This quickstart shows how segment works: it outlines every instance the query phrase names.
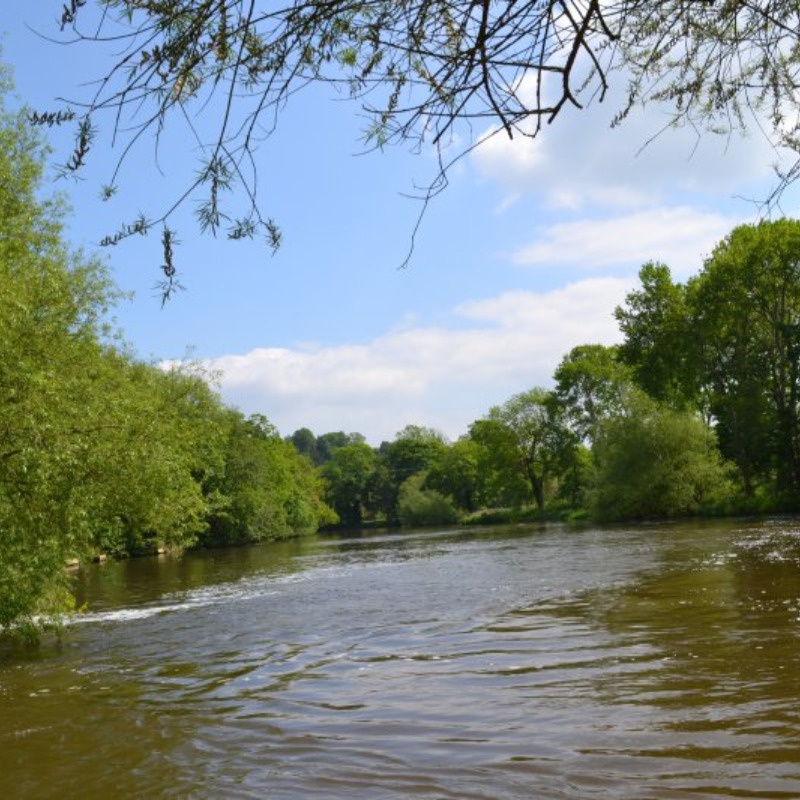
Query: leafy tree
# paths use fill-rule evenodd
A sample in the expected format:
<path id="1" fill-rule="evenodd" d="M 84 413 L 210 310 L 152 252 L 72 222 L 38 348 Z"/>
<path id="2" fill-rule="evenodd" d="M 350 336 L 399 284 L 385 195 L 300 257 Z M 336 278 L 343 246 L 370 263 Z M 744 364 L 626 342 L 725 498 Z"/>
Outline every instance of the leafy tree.
<path id="1" fill-rule="evenodd" d="M 520 466 L 520 458 L 517 440 L 512 431 L 498 420 L 492 419 L 482 419 L 474 422 L 470 427 L 469 435 L 477 450 L 477 506 L 486 508 L 511 506 L 516 508 L 531 502 L 532 498 L 530 485 Z"/>
<path id="2" fill-rule="evenodd" d="M 367 499 L 366 506 L 376 519 L 381 518 L 389 525 L 398 523 L 396 511 L 398 488 L 391 473 L 383 445 L 388 443 L 383 443 L 381 448 L 376 451 L 375 457 L 374 468 L 367 483 Z"/>
<path id="3" fill-rule="evenodd" d="M 316 437 L 310 429 L 304 427 L 294 432 L 289 438 L 299 453 L 306 456 L 315 464 L 320 464 Z"/>
<path id="4" fill-rule="evenodd" d="M 310 461 L 281 439 L 263 416 L 246 419 L 224 407 L 201 373 L 191 368 L 166 370 L 136 361 L 102 321 L 117 295 L 102 266 L 67 248 L 62 236 L 63 208 L 58 201 L 40 199 L 44 148 L 21 117 L 5 112 L 0 92 L 0 429 L 0 633 L 10 630 L 31 633 L 70 607 L 71 595 L 64 565 L 70 558 L 86 559 L 99 551 L 124 555 L 162 545 L 180 548 L 207 541 L 250 541 L 312 532 L 333 514 L 321 500 L 322 487 Z"/>
<path id="5" fill-rule="evenodd" d="M 751 490 L 755 480 L 775 471 L 778 491 L 796 505 L 800 500 L 800 222 L 786 219 L 738 227 L 718 245 L 699 276 L 689 284 L 689 299 L 693 316 L 692 335 L 703 347 L 698 361 L 723 451 L 740 466 L 746 488 Z"/>
<path id="6" fill-rule="evenodd" d="M 564 464 L 565 453 L 573 449 L 577 444 L 564 425 L 555 395 L 537 387 L 512 397 L 502 405 L 491 409 L 488 418 L 495 426 L 484 426 L 484 435 L 489 434 L 486 441 L 493 442 L 497 450 L 509 464 L 512 453 L 518 471 L 528 483 L 532 498 L 540 511 L 545 508 L 545 490 L 549 480 L 558 477 L 559 467 Z"/>
<path id="7" fill-rule="evenodd" d="M 103 268 L 66 248 L 61 236 L 63 209 L 57 201 L 39 199 L 44 147 L 28 129 L 22 117 L 6 112 L 1 102 L 9 81 L 0 73 L 0 329 L 0 564 L 0 631 L 14 625 L 31 628 L 36 615 L 56 612 L 69 606 L 70 598 L 63 567 L 66 558 L 89 550 L 92 531 L 86 503 L 86 489 L 76 481 L 94 444 L 96 429 L 103 424 L 102 418 L 86 412 L 85 404 L 95 395 L 91 369 L 101 361 L 102 315 L 114 296 Z"/>
<path id="8" fill-rule="evenodd" d="M 194 544 L 206 527 L 206 519 L 214 500 L 204 492 L 204 483 L 222 467 L 221 457 L 223 409 L 219 400 L 206 383 L 201 373 L 193 373 L 187 369 L 164 371 L 113 352 L 106 352 L 96 365 L 87 365 L 87 378 L 92 381 L 91 392 L 82 399 L 81 414 L 95 422 L 80 465 L 75 467 L 70 480 L 85 491 L 85 508 L 95 532 L 91 542 L 95 551 L 118 554 L 130 554 L 162 546 L 182 548 Z"/>
<path id="9" fill-rule="evenodd" d="M 556 497 L 572 509 L 585 509 L 588 503 L 588 497 L 594 477 L 593 459 L 591 450 L 582 444 L 578 444 L 573 448 L 563 449 L 560 464 L 560 479 Z"/>
<path id="10" fill-rule="evenodd" d="M 382 511 L 390 522 L 397 522 L 397 505 L 400 486 L 409 478 L 417 473 L 426 472 L 439 461 L 447 446 L 442 434 L 431 428 L 408 424 L 404 429 L 398 432 L 394 441 L 382 444 L 379 451 L 386 468 L 381 471 L 381 481 L 375 484 L 376 496 L 380 497 L 383 504 Z"/>
<path id="11" fill-rule="evenodd" d="M 617 308 L 614 313 L 625 339 L 619 350 L 620 360 L 631 368 L 636 383 L 652 397 L 676 407 L 690 406 L 699 398 L 694 369 L 696 362 L 695 339 L 692 335 L 684 285 L 673 282 L 669 268 L 663 264 L 650 262 L 642 267 L 639 274 L 642 288 L 628 294 L 625 305 Z"/>
<path id="12" fill-rule="evenodd" d="M 623 407 L 631 381 L 630 369 L 619 360 L 618 346 L 610 347 L 595 344 L 575 346 L 562 360 L 553 375 L 556 383 L 555 395 L 563 406 L 568 423 L 583 441 L 592 441 L 598 425 L 602 420 L 619 413 Z"/>
<path id="13" fill-rule="evenodd" d="M 362 523 L 366 509 L 370 504 L 369 488 L 376 466 L 376 453 L 368 444 L 361 442 L 346 445 L 335 450 L 331 459 L 322 469 L 322 473 L 327 483 L 326 495 L 330 504 L 336 512 L 341 522 L 348 526 L 357 526 Z"/>
<path id="14" fill-rule="evenodd" d="M 437 491 L 450 498 L 456 507 L 468 511 L 475 511 L 478 502 L 479 460 L 480 456 L 478 443 L 469 437 L 464 437 L 446 447 L 431 465 L 426 476 L 424 487 Z"/>
<path id="15" fill-rule="evenodd" d="M 386 450 L 387 461 L 397 486 L 412 475 L 426 470 L 441 457 L 447 446 L 442 435 L 436 430 L 422 426 L 408 425 L 396 435 L 395 439 Z"/>
<path id="16" fill-rule="evenodd" d="M 425 473 L 417 473 L 404 481 L 399 490 L 397 508 L 400 523 L 405 527 L 440 525 L 452 524 L 458 521 L 458 515 L 451 501 L 437 491 L 424 488 L 426 477 Z"/>
<path id="17" fill-rule="evenodd" d="M 178 0 L 72 0 L 63 10 L 61 23 L 72 39 L 119 43 L 122 54 L 76 106 L 84 110 L 78 118 L 69 108 L 36 116 L 43 125 L 74 118 L 78 127 L 74 152 L 65 162 L 65 172 L 80 172 L 95 143 L 95 127 L 107 119 L 121 145 L 121 160 L 135 155 L 135 145 L 185 122 L 198 143 L 202 160 L 179 197 L 105 238 L 108 244 L 158 227 L 164 247 L 165 294 L 175 289 L 171 231 L 161 226 L 180 202 L 201 193 L 198 211 L 200 228 L 236 239 L 262 235 L 273 248 L 280 244 L 280 229 L 258 204 L 256 144 L 268 135 L 289 99 L 308 84 L 325 83 L 348 88 L 369 121 L 365 137 L 374 147 L 409 141 L 444 148 L 463 125 L 490 124 L 489 134 L 534 136 L 568 107 L 579 110 L 594 99 L 603 100 L 612 80 L 627 89 L 627 103 L 618 111 L 617 123 L 639 102 L 657 101 L 673 115 L 671 121 L 717 132 L 746 127 L 753 115 L 777 144 L 798 151 L 798 99 L 794 77 L 799 59 L 793 20 L 796 8 L 787 0 L 771 2 L 668 0 L 527 0 L 508 4 L 430 0 L 287 1 L 263 7 L 239 0 L 215 3 Z M 460 156 L 441 151 L 441 171 L 422 198 L 428 200 L 445 186 L 448 166 Z M 239 188 L 240 205 L 223 202 L 225 194 Z M 800 170 L 796 164 L 781 176 L 781 184 L 793 180 Z M 105 191 L 110 196 L 116 188 L 117 167 Z M 211 126 L 202 124 L 203 111 L 211 117 Z"/>
<path id="18" fill-rule="evenodd" d="M 725 499 L 732 492 L 727 470 L 717 448 L 714 433 L 695 413 L 670 409 L 639 393 L 631 398 L 626 413 L 606 420 L 601 424 L 599 434 L 594 446 L 596 469 L 593 510 L 601 519 L 636 519 L 677 516 L 697 513 Z"/>
<path id="19" fill-rule="evenodd" d="M 365 439 L 363 435 L 359 433 L 346 433 L 342 431 L 328 432 L 317 437 L 316 444 L 316 453 L 317 455 L 315 463 L 319 465 L 325 464 L 331 460 L 336 450 L 351 444 L 364 443 Z"/>
<path id="20" fill-rule="evenodd" d="M 759 485 L 774 485 L 784 505 L 796 506 L 800 500 L 800 283 L 797 251 L 800 246 L 800 224 L 789 219 L 738 227 L 718 245 L 698 276 L 684 285 L 673 283 L 667 267 L 649 264 L 642 269 L 642 289 L 629 295 L 626 306 L 616 312 L 626 339 L 620 349 L 621 357 L 631 366 L 635 379 L 650 395 L 677 408 L 698 409 L 714 424 L 722 454 L 737 464 L 745 494 L 753 494 Z"/>
<path id="21" fill-rule="evenodd" d="M 274 427 L 261 414 L 243 418 L 236 412 L 229 412 L 232 418 L 225 459 L 224 476 L 219 486 L 222 501 L 216 514 L 212 518 L 207 541 L 216 544 L 255 542 L 281 539 L 315 532 L 320 523 L 331 521 L 333 517 L 321 499 L 323 489 L 309 461 L 298 454 L 292 444 L 281 439 Z"/>

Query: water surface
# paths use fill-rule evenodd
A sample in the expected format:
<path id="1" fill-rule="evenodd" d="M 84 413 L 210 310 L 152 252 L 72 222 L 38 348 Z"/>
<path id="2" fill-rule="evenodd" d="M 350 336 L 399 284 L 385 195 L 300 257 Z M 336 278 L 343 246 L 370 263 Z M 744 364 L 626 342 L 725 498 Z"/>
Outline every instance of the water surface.
<path id="1" fill-rule="evenodd" d="M 556 526 L 334 537 L 101 565 L 81 573 L 79 591 L 87 610 L 67 631 L 61 647 L 50 642 L 34 653 L 0 651 L 0 791 L 3 797 L 534 798 L 800 798 L 800 521 L 775 520 L 764 523 L 711 523 L 572 530 Z"/>

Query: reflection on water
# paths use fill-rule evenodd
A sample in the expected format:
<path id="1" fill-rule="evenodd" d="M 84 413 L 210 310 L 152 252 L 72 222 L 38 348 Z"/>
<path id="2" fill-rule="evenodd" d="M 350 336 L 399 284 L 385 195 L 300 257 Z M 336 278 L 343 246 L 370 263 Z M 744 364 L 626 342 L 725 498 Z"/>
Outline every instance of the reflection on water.
<path id="1" fill-rule="evenodd" d="M 622 529 L 523 528 L 331 538 L 103 565 L 81 575 L 80 596 L 89 609 L 59 648 L 50 644 L 37 653 L 0 653 L 0 789 L 9 797 L 188 797 L 675 798 L 720 797 L 797 798 L 800 789 L 800 523 L 783 520 L 760 524 L 663 525 Z"/>

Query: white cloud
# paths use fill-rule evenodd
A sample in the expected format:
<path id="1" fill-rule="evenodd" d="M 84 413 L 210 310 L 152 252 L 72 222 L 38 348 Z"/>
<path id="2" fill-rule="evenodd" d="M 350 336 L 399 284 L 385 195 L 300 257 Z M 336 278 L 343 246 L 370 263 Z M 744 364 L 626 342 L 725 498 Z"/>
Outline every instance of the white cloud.
<path id="1" fill-rule="evenodd" d="M 748 135 L 722 136 L 698 132 L 689 126 L 669 127 L 667 114 L 657 106 L 635 111 L 618 127 L 610 128 L 611 119 L 624 103 L 617 95 L 582 110 L 567 109 L 550 125 L 545 125 L 535 139 L 517 135 L 512 141 L 501 130 L 474 151 L 472 158 L 480 173 L 503 186 L 509 195 L 537 194 L 552 208 L 579 209 L 594 206 L 621 209 L 663 204 L 676 192 L 711 193 L 728 196 L 746 191 L 757 182 L 769 178 L 777 155 L 764 136 L 756 128 Z"/>
<path id="2" fill-rule="evenodd" d="M 453 439 L 464 433 L 471 422 L 485 414 L 490 406 L 534 385 L 548 385 L 555 367 L 566 352 L 577 344 L 589 342 L 611 343 L 620 339 L 612 313 L 633 281 L 613 278 L 595 278 L 546 293 L 516 291 L 462 305 L 454 313 L 462 320 L 458 328 L 406 326 L 365 344 L 327 347 L 305 345 L 303 349 L 259 348 L 242 355 L 230 355 L 207 362 L 211 369 L 220 371 L 223 396 L 247 413 L 264 412 L 285 435 L 304 425 L 318 433 L 339 429 L 362 432 L 374 443 L 391 438 L 408 423 L 435 426 Z"/>
<path id="3" fill-rule="evenodd" d="M 738 221 L 715 212 L 703 212 L 684 206 L 672 208 L 657 208 L 603 220 L 582 220 L 559 223 L 542 230 L 537 240 L 515 253 L 512 258 L 516 263 L 526 265 L 547 265 L 574 264 L 588 269 L 614 266 L 635 267 L 650 260 L 668 263 L 677 277 L 683 277 L 698 270 L 715 245 Z"/>

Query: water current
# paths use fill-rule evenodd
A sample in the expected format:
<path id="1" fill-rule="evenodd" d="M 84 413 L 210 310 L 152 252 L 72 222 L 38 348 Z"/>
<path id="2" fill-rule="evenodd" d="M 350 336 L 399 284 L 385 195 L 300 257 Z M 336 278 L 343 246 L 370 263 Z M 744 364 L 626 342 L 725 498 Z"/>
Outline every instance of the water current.
<path id="1" fill-rule="evenodd" d="M 75 578 L 83 613 L 68 626 L 61 643 L 48 640 L 37 650 L 0 649 L 0 798 L 450 798 L 482 800 L 489 798 L 800 798 L 800 520 L 784 520 L 572 529 L 555 526 L 324 537 L 277 544 L 94 565 Z"/>

